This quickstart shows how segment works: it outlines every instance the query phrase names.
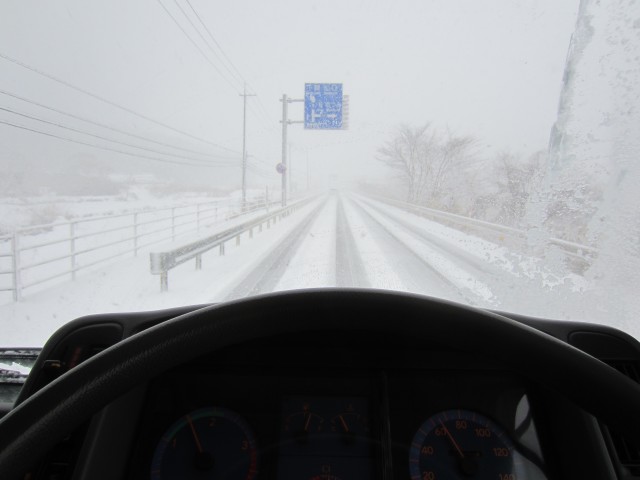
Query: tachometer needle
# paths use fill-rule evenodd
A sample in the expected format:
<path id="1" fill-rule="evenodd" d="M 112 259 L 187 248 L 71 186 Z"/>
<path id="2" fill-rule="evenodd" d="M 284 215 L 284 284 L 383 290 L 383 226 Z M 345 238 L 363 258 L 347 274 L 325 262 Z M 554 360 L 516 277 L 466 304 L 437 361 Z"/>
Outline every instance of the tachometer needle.
<path id="1" fill-rule="evenodd" d="M 203 451 L 199 438 L 197 434 L 193 423 L 192 420 L 188 414 L 186 417 L 192 433 L 199 453 L 202 453 Z"/>
<path id="2" fill-rule="evenodd" d="M 347 424 L 342 415 L 339 415 L 339 418 L 346 433 L 350 432 Z"/>
<path id="3" fill-rule="evenodd" d="M 460 458 L 464 459 L 464 454 L 463 452 L 447 428 L 442 421 L 443 420 L 440 420 L 440 424 L 444 431 L 446 435 L 450 440 L 454 447 L 457 451 L 460 456 Z"/>
<path id="4" fill-rule="evenodd" d="M 304 428 L 304 432 L 308 432 L 311 419 L 311 414 L 309 413 L 307 413 L 305 414 L 306 418 Z"/>

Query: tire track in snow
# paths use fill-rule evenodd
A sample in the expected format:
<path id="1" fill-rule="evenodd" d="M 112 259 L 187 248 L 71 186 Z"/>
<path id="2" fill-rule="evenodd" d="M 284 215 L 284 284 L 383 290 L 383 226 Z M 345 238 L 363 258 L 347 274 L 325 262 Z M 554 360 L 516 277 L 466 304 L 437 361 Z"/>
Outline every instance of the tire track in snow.
<path id="1" fill-rule="evenodd" d="M 411 248 L 393 231 L 366 209 L 360 202 L 350 199 L 350 203 L 363 222 L 369 235 L 373 237 L 375 242 L 379 244 L 387 259 L 393 266 L 396 274 L 404 286 L 404 290 L 465 303 L 476 303 L 474 298 L 470 298 L 453 282 Z M 375 271 L 370 273 L 375 276 Z"/>
<path id="2" fill-rule="evenodd" d="M 477 291 L 486 301 L 495 302 L 497 299 L 488 285 L 497 285 L 504 276 L 504 271 L 486 261 L 475 256 L 459 246 L 452 243 L 429 232 L 423 227 L 413 224 L 406 219 L 400 218 L 392 212 L 367 200 L 361 199 L 365 204 L 379 215 L 384 217 L 399 231 L 403 230 L 433 251 L 432 257 L 446 258 L 451 264 L 450 268 L 452 277 L 458 277 L 458 286 L 466 282 L 468 287 L 475 281 L 476 288 L 470 288 Z M 465 276 L 462 272 L 473 281 L 460 282 L 460 278 Z"/>
<path id="3" fill-rule="evenodd" d="M 350 225 L 349 224 L 345 212 L 342 197 L 338 197 L 336 212 L 336 286 L 341 287 L 369 287 L 371 286 L 366 273 L 366 269 L 364 265 Z"/>
<path id="4" fill-rule="evenodd" d="M 272 250 L 231 292 L 226 298 L 227 301 L 273 291 L 283 275 L 288 266 L 288 261 L 295 253 L 303 242 L 311 227 L 321 211 L 326 206 L 327 200 L 324 200 L 306 216 L 295 229 L 279 243 Z"/>
<path id="5" fill-rule="evenodd" d="M 478 269 L 475 263 L 470 262 L 467 256 L 454 247 L 446 248 L 442 245 L 442 241 L 437 243 L 423 231 L 408 222 L 398 219 L 394 215 L 363 200 L 357 200 L 356 203 L 371 217 L 403 244 L 434 271 L 461 296 L 466 304 L 488 306 L 496 303 L 497 299 L 487 284 L 480 279 L 487 276 L 487 271 Z"/>

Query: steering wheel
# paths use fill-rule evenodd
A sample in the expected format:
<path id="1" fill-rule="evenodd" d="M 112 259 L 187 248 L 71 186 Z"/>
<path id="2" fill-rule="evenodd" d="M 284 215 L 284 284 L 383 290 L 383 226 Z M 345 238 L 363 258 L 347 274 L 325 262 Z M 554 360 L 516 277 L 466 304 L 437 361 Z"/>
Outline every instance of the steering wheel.
<path id="1" fill-rule="evenodd" d="M 57 379 L 20 404 L 0 421 L 0 478 L 9 479 L 17 477 L 62 439 L 103 407 L 140 383 L 170 368 L 221 348 L 256 339 L 303 331 L 366 331 L 394 335 L 408 334 L 426 344 L 436 343 L 501 361 L 532 380 L 554 389 L 619 431 L 636 432 L 640 430 L 640 386 L 605 364 L 577 349 L 538 330 L 497 314 L 417 295 L 384 291 L 324 289 L 270 294 L 203 308 L 162 323 L 130 337 L 103 351 Z"/>

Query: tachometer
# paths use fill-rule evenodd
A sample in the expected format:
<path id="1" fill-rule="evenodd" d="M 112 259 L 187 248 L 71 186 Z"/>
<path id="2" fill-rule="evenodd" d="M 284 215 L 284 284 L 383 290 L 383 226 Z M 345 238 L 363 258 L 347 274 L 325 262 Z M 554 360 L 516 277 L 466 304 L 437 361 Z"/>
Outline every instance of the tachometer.
<path id="1" fill-rule="evenodd" d="M 409 466 L 411 480 L 435 480 L 469 478 L 505 480 L 517 480 L 519 463 L 514 459 L 514 450 L 513 445 L 506 432 L 491 420 L 477 413 L 465 410 L 448 410 L 436 414 L 425 421 L 414 435 L 409 452 Z"/>
<path id="2" fill-rule="evenodd" d="M 245 420 L 237 414 L 225 408 L 204 408 L 189 413 L 172 424 L 162 437 L 155 451 L 151 468 L 151 480 L 179 478 L 181 479 L 210 478 L 233 480 L 251 480 L 257 475 L 257 450 L 254 436 Z"/>

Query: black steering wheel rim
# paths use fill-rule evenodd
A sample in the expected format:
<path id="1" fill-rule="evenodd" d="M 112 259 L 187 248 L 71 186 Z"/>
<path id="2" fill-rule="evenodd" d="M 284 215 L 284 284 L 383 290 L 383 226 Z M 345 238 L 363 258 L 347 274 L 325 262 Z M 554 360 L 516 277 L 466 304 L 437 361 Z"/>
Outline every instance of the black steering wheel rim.
<path id="1" fill-rule="evenodd" d="M 219 349 L 251 340 L 303 331 L 375 331 L 386 334 L 410 334 L 414 338 L 485 356 L 503 362 L 520 373 L 563 394 L 613 427 L 622 431 L 639 431 L 640 387 L 602 362 L 567 344 L 538 330 L 497 314 L 423 296 L 396 292 L 350 289 L 324 289 L 269 294 L 207 307 L 180 316 L 139 333 L 109 348 L 63 375 L 19 405 L 0 421 L 0 478 L 13 478 L 24 472 L 35 459 L 42 455 L 101 408 L 144 381 L 170 368 Z"/>

